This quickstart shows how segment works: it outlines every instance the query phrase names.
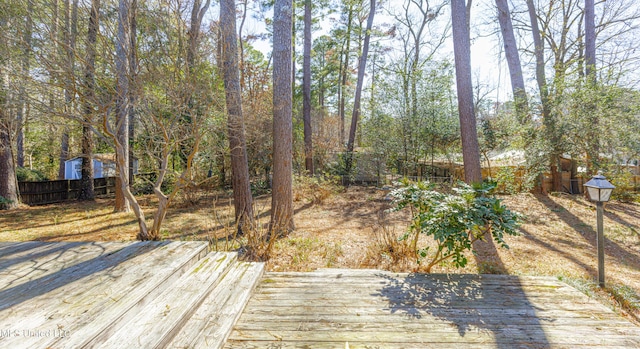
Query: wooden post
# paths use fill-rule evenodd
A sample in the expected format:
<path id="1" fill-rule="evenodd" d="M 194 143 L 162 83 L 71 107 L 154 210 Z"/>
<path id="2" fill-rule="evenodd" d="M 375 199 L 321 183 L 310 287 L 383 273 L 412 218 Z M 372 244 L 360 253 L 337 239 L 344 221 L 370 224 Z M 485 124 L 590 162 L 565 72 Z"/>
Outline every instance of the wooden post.
<path id="1" fill-rule="evenodd" d="M 598 264 L 598 283 L 601 288 L 604 288 L 605 284 L 604 258 L 604 244 L 603 221 L 603 202 L 598 201 L 597 204 L 597 242 Z"/>

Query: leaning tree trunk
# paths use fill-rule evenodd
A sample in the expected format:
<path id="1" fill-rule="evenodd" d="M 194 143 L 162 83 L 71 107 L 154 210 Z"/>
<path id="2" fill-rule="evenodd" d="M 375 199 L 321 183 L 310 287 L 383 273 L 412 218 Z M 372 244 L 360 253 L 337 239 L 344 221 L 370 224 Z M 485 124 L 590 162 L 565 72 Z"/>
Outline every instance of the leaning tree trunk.
<path id="1" fill-rule="evenodd" d="M 536 64 L 536 79 L 539 89 L 542 107 L 543 124 L 545 127 L 545 135 L 551 143 L 552 150 L 549 156 L 549 167 L 552 178 L 554 191 L 559 191 L 561 188 L 561 180 L 558 166 L 560 154 L 554 150 L 558 148 L 558 140 L 555 120 L 551 112 L 551 105 L 545 71 L 544 42 L 539 28 L 536 9 L 533 0 L 526 0 L 529 15 L 530 19 L 534 44 Z M 542 182 L 541 186 L 544 191 L 544 186 Z"/>
<path id="2" fill-rule="evenodd" d="M 376 0 L 370 0 L 370 8 L 364 40 L 363 47 L 359 62 L 358 73 L 352 117 L 351 124 L 347 146 L 346 170 L 348 174 L 351 171 L 355 138 L 358 121 L 360 114 L 361 96 L 368 53 L 370 38 L 375 10 Z"/>
<path id="3" fill-rule="evenodd" d="M 273 30 L 273 176 L 271 218 L 271 234 L 276 235 L 282 235 L 286 234 L 294 229 L 293 212 L 292 169 L 292 58 L 292 0 L 275 0 Z"/>
<path id="4" fill-rule="evenodd" d="M 250 230 L 253 222 L 252 193 L 251 195 L 247 152 L 246 148 L 244 122 L 242 108 L 240 79 L 239 75 L 236 24 L 236 11 L 235 0 L 222 0 L 220 4 L 220 23 L 222 30 L 222 43 L 223 69 L 226 103 L 228 118 L 228 135 L 231 152 L 232 184 L 233 188 L 235 216 L 238 233 L 241 234 Z"/>
<path id="5" fill-rule="evenodd" d="M 508 0 L 495 0 L 498 11 L 498 18 L 502 34 L 506 60 L 509 68 L 512 91 L 514 97 L 516 113 L 521 124 L 526 123 L 528 118 L 528 105 L 522 70 L 512 23 Z"/>
<path id="6" fill-rule="evenodd" d="M 340 136 L 339 145 L 341 146 L 344 144 L 345 136 L 346 90 L 347 84 L 347 79 L 349 72 L 350 45 L 351 41 L 351 35 L 353 20 L 353 3 L 349 2 L 348 18 L 346 31 L 344 35 L 347 37 L 345 37 L 344 60 L 340 66 L 341 74 L 341 82 L 339 88 L 339 103 L 340 125 Z"/>
<path id="7" fill-rule="evenodd" d="M 454 52 L 457 90 L 458 94 L 458 104 L 461 132 L 465 181 L 468 183 L 476 183 L 482 181 L 482 177 L 480 163 L 480 156 L 476 125 L 473 97 L 473 90 L 471 74 L 470 51 L 469 18 L 464 0 L 452 0 L 452 26 L 454 45 Z"/>

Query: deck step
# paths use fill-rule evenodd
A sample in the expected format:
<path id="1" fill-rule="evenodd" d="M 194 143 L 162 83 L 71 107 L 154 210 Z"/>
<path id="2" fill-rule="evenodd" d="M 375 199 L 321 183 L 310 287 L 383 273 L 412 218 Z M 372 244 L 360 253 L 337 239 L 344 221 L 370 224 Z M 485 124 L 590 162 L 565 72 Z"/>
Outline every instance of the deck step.
<path id="1" fill-rule="evenodd" d="M 167 348 L 222 348 L 232 329 L 246 305 L 253 291 L 264 272 L 264 264 L 258 263 L 237 262 L 216 288 L 211 292 L 178 334 L 168 343 Z"/>
<path id="2" fill-rule="evenodd" d="M 216 286 L 222 283 L 224 279 L 234 268 L 237 254 L 233 253 L 212 252 L 207 255 L 188 271 L 170 287 L 157 297 L 147 306 L 139 311 L 134 319 L 123 325 L 106 341 L 97 347 L 103 348 L 163 348 L 191 316 L 197 308 Z"/>
<path id="3" fill-rule="evenodd" d="M 12 348 L 81 348 L 103 340 L 109 336 L 113 326 L 127 321 L 137 315 L 142 308 L 168 287 L 208 252 L 207 242 L 140 242 L 128 245 L 120 250 L 87 260 L 29 282 L 0 291 L 0 328 L 30 329 L 61 331 L 70 336 L 27 336 L 4 338 L 2 344 Z"/>

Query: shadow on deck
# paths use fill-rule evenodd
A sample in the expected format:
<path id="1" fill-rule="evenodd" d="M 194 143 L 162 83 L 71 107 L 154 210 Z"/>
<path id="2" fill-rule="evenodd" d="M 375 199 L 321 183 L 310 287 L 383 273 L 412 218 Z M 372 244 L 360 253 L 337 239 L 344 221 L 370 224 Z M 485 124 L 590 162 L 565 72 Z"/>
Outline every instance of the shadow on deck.
<path id="1" fill-rule="evenodd" d="M 640 329 L 603 306 L 554 278 L 524 277 L 500 275 L 434 275 L 393 273 L 376 270 L 351 270 L 329 269 L 306 273 L 263 273 L 263 264 L 239 262 L 234 253 L 209 252 L 205 242 L 71 243 L 28 242 L 24 243 L 0 243 L 0 348 L 334 348 L 344 348 L 347 341 L 351 348 L 612 348 L 640 348 Z"/>
<path id="2" fill-rule="evenodd" d="M 237 261 L 235 253 L 209 252 L 206 242 L 62 243 L 27 242 L 23 243 L 0 243 L 0 348 L 185 348 L 200 347 L 214 348 L 222 346 L 263 272 L 264 265 Z"/>
<path id="3" fill-rule="evenodd" d="M 501 275 L 417 274 L 402 274 L 371 270 L 344 270 L 328 269 L 307 273 L 266 273 L 231 334 L 225 348 L 344 348 L 347 341 L 351 348 L 634 348 L 640 347 L 640 329 L 595 301 L 556 279 L 547 277 L 522 277 Z"/>

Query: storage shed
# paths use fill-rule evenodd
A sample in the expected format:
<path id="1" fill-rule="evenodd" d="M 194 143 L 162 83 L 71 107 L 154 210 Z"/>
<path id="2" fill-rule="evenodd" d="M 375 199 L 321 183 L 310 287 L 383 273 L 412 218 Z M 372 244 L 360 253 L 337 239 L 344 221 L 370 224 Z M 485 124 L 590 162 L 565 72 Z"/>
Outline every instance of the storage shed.
<path id="1" fill-rule="evenodd" d="M 93 154 L 93 162 L 94 172 L 93 178 L 97 178 L 116 177 L 116 169 L 115 154 Z M 81 179 L 82 157 L 79 156 L 65 161 L 65 179 Z M 133 161 L 133 174 L 138 174 L 138 159 L 134 158 Z"/>

